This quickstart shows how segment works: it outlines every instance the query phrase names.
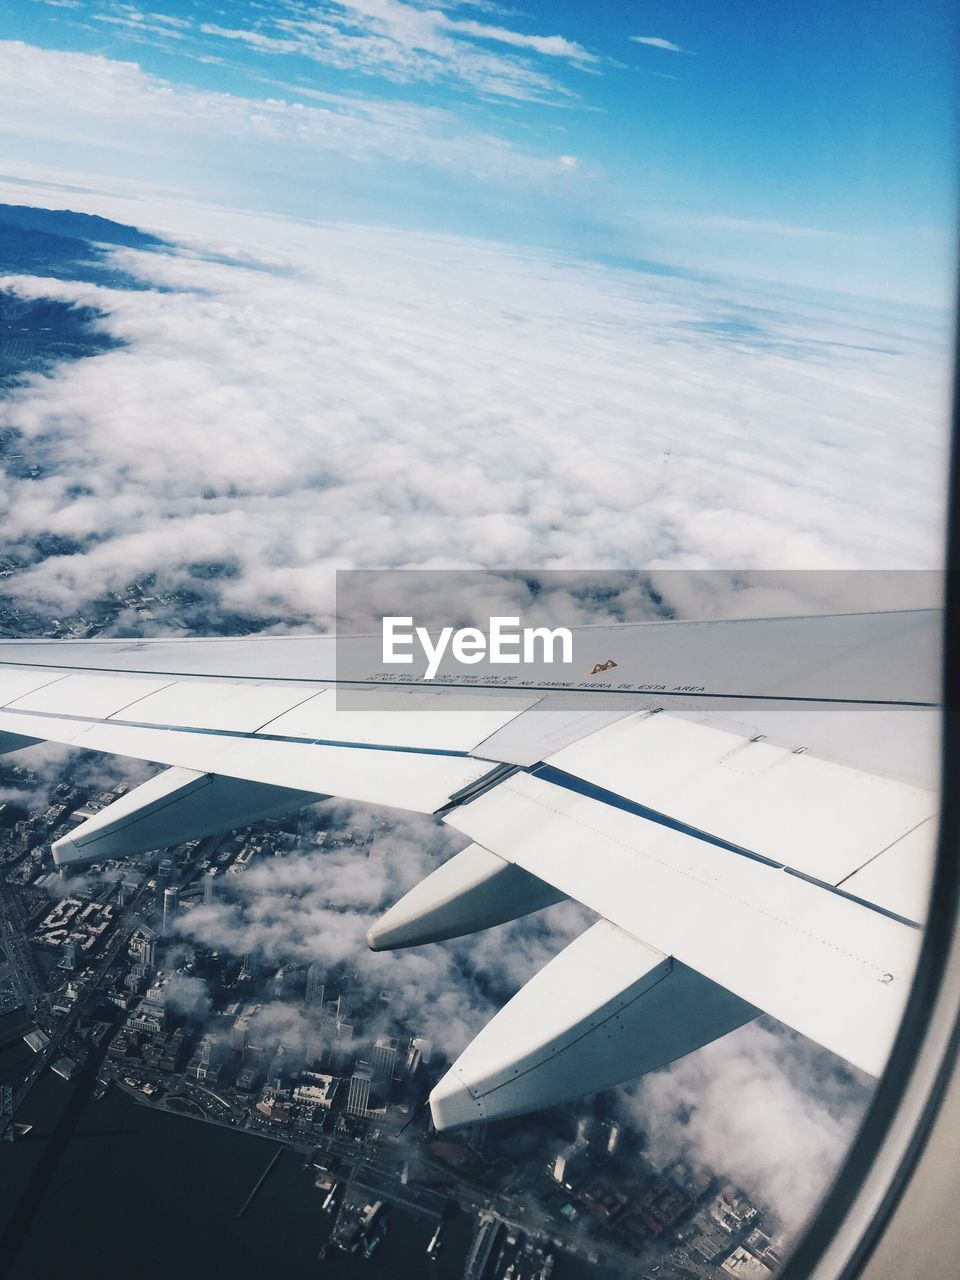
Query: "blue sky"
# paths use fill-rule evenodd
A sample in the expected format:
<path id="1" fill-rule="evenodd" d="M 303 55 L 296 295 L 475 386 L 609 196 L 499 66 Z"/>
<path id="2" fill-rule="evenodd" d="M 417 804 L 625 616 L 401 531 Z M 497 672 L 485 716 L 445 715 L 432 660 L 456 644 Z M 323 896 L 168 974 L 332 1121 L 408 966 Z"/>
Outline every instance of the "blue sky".
<path id="1" fill-rule="evenodd" d="M 294 214 L 485 236 L 625 262 L 645 260 L 917 301 L 945 301 L 953 257 L 955 206 L 955 18 L 945 0 L 916 5 L 890 0 L 781 2 L 730 0 L 607 0 L 603 3 L 544 0 L 526 7 L 447 0 L 262 0 L 147 0 L 139 7 L 100 0 L 9 0 L 0 22 L 2 39 L 25 43 L 5 81 L 26 80 L 40 107 L 5 110 L 7 156 L 100 175 L 169 184 L 197 198 Z M 67 53 L 108 62 L 62 61 Z"/>

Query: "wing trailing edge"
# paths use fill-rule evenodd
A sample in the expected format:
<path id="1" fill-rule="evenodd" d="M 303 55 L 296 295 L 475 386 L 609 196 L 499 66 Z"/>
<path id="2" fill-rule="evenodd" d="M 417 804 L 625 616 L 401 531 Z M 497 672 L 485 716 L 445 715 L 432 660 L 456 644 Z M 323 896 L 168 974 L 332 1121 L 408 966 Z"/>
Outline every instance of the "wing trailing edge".
<path id="1" fill-rule="evenodd" d="M 916 926 L 837 890 L 652 814 L 646 817 L 540 777 L 519 773 L 444 819 L 472 839 L 555 886 L 631 935 L 678 959 L 872 1075 L 879 1075 L 888 1055 L 915 965 L 922 934 Z"/>

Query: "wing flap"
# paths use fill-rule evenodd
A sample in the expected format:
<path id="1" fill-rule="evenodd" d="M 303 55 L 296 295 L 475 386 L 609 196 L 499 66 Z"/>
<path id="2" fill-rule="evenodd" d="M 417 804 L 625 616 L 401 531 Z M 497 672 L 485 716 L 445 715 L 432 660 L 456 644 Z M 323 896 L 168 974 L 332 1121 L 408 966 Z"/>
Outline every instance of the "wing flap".
<path id="1" fill-rule="evenodd" d="M 214 681 L 195 679 L 168 683 L 155 693 L 149 693 L 128 709 L 131 718 L 144 725 L 160 727 L 175 726 L 192 729 L 222 730 L 237 733 L 254 733 L 317 692 L 314 687 L 283 684 L 264 684 L 226 680 Z M 123 717 L 124 711 L 110 713 L 115 717 Z"/>
<path id="2" fill-rule="evenodd" d="M 520 773 L 448 815 L 444 820 L 477 842 L 581 902 L 635 938 L 678 960 L 874 1075 L 881 1071 L 894 1035 L 919 948 L 920 931 L 906 923 L 769 863 L 725 849 L 682 831 L 533 776 Z"/>
<path id="3" fill-rule="evenodd" d="M 91 719 L 106 719 L 136 705 L 141 700 L 163 688 L 171 682 L 164 679 L 139 676 L 99 675 L 78 674 L 65 676 L 4 703 L 5 707 L 16 712 L 25 712 Z"/>
<path id="4" fill-rule="evenodd" d="M 933 869 L 931 850 L 936 837 L 935 824 L 932 819 L 920 824 L 901 839 L 882 851 L 840 884 L 844 891 L 893 912 L 904 914 L 919 922 L 924 921 L 928 911 Z"/>
<path id="5" fill-rule="evenodd" d="M 925 789 L 819 758 L 804 751 L 802 738 L 793 749 L 666 714 L 640 713 L 603 729 L 553 754 L 548 763 L 588 782 L 661 813 L 681 824 L 708 831 L 715 837 L 835 885 L 874 855 L 935 814 L 935 798 Z"/>

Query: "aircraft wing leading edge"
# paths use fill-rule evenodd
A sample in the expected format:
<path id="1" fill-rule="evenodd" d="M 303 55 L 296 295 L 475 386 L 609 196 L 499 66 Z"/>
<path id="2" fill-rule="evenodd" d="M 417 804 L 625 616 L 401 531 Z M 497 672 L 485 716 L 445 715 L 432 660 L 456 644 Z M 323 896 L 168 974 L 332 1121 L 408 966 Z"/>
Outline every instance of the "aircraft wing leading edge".
<path id="1" fill-rule="evenodd" d="M 597 690 L 584 678 L 547 687 L 541 673 L 489 686 L 379 686 L 373 653 L 365 706 L 339 706 L 329 637 L 236 640 L 0 642 L 0 754 L 45 740 L 148 760 L 168 768 L 55 843 L 54 858 L 63 867 L 170 846 L 329 796 L 435 814 L 471 841 L 371 926 L 369 943 L 379 950 L 465 935 L 572 897 L 598 915 L 597 922 L 542 969 L 479 1033 L 430 1096 L 437 1128 L 524 1113 L 655 1070 L 765 1011 L 871 1074 L 880 1073 L 896 1029 L 918 951 L 936 822 L 935 775 L 939 614 L 919 611 L 731 623 L 668 623 L 587 629 L 586 642 L 615 661 L 626 678 Z M 679 684 L 686 661 L 697 664 L 698 685 Z"/>

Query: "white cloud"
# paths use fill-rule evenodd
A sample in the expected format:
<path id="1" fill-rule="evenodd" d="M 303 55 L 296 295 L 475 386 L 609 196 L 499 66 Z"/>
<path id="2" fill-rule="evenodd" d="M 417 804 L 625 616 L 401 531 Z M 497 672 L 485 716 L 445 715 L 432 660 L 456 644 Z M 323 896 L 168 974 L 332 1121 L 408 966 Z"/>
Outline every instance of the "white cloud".
<path id="1" fill-rule="evenodd" d="M 168 41 L 181 41 L 185 38 L 184 32 L 191 24 L 182 20 L 165 18 L 161 15 L 151 14 L 147 15 L 130 5 L 119 3 L 107 5 L 102 11 L 91 14 L 93 21 L 122 29 L 127 36 L 145 42 L 162 44 Z"/>
<path id="2" fill-rule="evenodd" d="M 463 844 L 463 840 L 431 819 L 405 815 L 396 830 L 375 842 L 371 859 L 351 847 L 263 861 L 230 883 L 231 899 L 196 908 L 182 917 L 178 925 L 184 937 L 241 955 L 259 946 L 269 961 L 294 960 L 333 969 L 347 959 L 366 991 L 389 991 L 389 1013 L 397 1028 L 427 1035 L 449 1058 L 457 1055 L 503 1002 L 590 922 L 586 911 L 570 903 L 531 919 L 446 944 L 388 953 L 373 953 L 365 946 L 365 932 L 381 912 Z M 345 825 L 370 826 L 371 811 L 328 802 L 318 808 L 336 811 Z"/>
<path id="3" fill-rule="evenodd" d="M 750 235 L 769 235 L 786 238 L 848 240 L 862 244 L 872 237 L 860 231 L 856 235 L 831 229 L 810 227 L 771 220 L 742 218 L 720 215 L 714 215 L 693 220 L 694 224 L 710 228 L 744 233 Z"/>
<path id="4" fill-rule="evenodd" d="M 516 32 L 502 27 L 497 27 L 466 20 L 460 21 L 447 20 L 444 26 L 448 30 L 479 39 L 505 44 L 524 49 L 528 49 L 545 56 L 562 58 L 578 64 L 597 64 L 601 60 L 579 44 L 559 35 L 546 36 Z"/>
<path id="5" fill-rule="evenodd" d="M 385 103 L 346 95 L 327 95 L 322 107 L 278 97 L 264 100 L 177 86 L 142 70 L 138 65 L 85 54 L 43 50 L 17 42 L 0 42 L 0 100 L 7 129 L 24 137 L 95 148 L 101 162 L 104 151 L 118 153 L 126 177 L 133 158 L 149 154 L 154 182 L 169 170 L 180 183 L 187 173 L 223 167 L 223 156 L 244 152 L 240 172 L 249 171 L 253 180 L 286 168 L 302 174 L 311 166 L 343 166 L 378 164 L 412 165 L 483 182 L 540 184 L 566 171 L 558 158 L 527 154 L 494 133 L 465 125 L 451 111 L 402 102 Z M 309 97 L 310 91 L 288 86 L 286 93 Z"/>
<path id="6" fill-rule="evenodd" d="M 286 53 L 297 52 L 300 47 L 297 41 L 289 38 L 280 38 L 268 36 L 254 30 L 228 28 L 212 23 L 205 23 L 200 26 L 201 33 L 215 36 L 223 39 L 237 41 L 251 48 L 273 53 Z"/>
<path id="7" fill-rule="evenodd" d="M 50 533 L 77 539 L 84 553 L 48 558 L 5 585 L 64 610 L 153 568 L 161 586 L 190 584 L 231 612 L 324 625 L 330 618 L 333 569 L 348 566 L 874 568 L 936 566 L 940 559 L 948 392 L 946 350 L 904 315 L 678 279 L 587 267 L 453 239 L 259 219 L 222 219 L 207 211 L 208 233 L 193 249 L 169 257 L 121 251 L 116 260 L 166 290 L 146 293 L 23 278 L 10 282 L 24 296 L 55 296 L 100 306 L 123 348 L 61 367 L 7 402 L 7 417 L 49 472 L 37 481 L 6 476 L 0 494 L 8 544 Z M 229 563 L 233 575 L 199 585 L 188 568 L 199 561 Z"/>
<path id="8" fill-rule="evenodd" d="M 306 9 L 298 5 L 280 5 L 253 25 L 225 26 L 215 22 L 200 24 L 201 34 L 243 43 L 251 49 L 270 54 L 297 54 L 318 63 L 404 83 L 444 82 L 492 98 L 548 102 L 570 99 L 572 90 L 537 63 L 539 58 L 581 69 L 597 67 L 602 60 L 583 46 L 558 34 L 530 33 L 449 15 L 443 6 L 423 6 L 398 0 L 332 0 Z M 489 45 L 518 51 L 508 53 Z"/>
<path id="9" fill-rule="evenodd" d="M 659 37 L 641 36 L 630 36 L 629 39 L 633 42 L 667 51 L 679 53 L 684 51 L 680 46 L 670 41 Z"/>
<path id="10" fill-rule="evenodd" d="M 799 1230 L 832 1178 L 853 1137 L 870 1095 L 869 1083 L 852 1075 L 843 1063 L 794 1034 L 763 1020 L 745 1027 L 660 1071 L 646 1076 L 628 1091 L 628 1113 L 643 1130 L 654 1158 L 665 1162 L 680 1154 L 731 1180 L 773 1211 L 791 1233 Z"/>

